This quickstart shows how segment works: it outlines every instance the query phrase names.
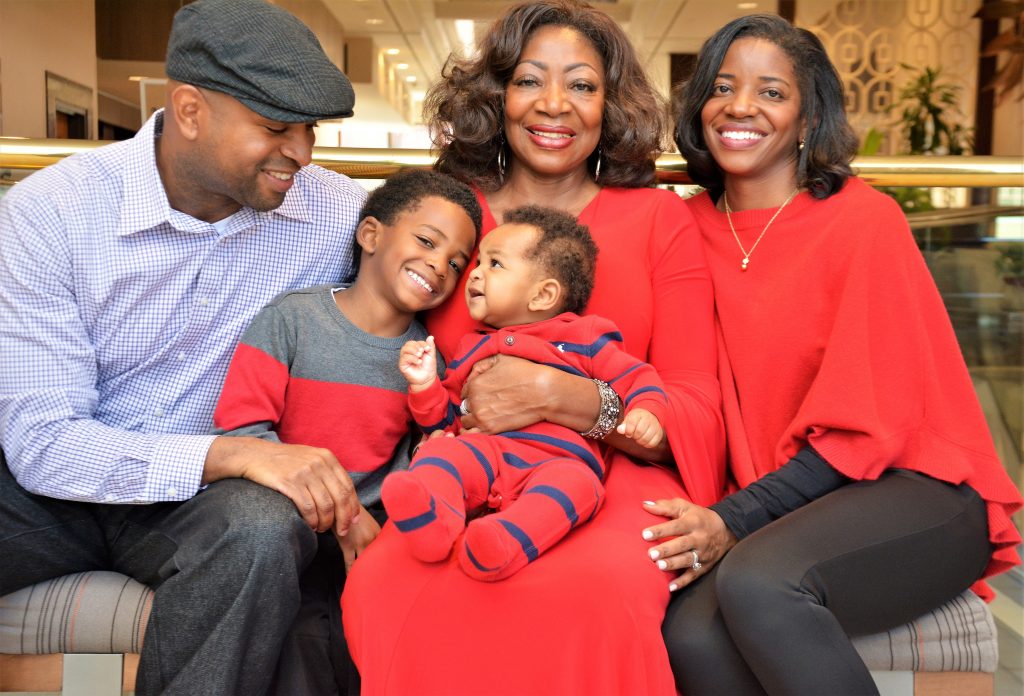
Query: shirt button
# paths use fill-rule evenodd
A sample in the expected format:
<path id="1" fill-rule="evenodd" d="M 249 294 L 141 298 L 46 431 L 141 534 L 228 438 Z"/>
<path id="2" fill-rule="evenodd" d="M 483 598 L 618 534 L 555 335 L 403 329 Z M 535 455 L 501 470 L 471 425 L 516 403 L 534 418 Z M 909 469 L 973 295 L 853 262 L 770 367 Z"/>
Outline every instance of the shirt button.
<path id="1" fill-rule="evenodd" d="M 184 361 L 186 357 L 186 356 L 184 352 L 180 352 L 175 358 L 179 361 Z"/>
<path id="2" fill-rule="evenodd" d="M 154 415 L 157 417 L 162 417 L 166 414 L 165 413 L 164 409 L 160 408 L 158 408 L 154 411 Z"/>
<path id="3" fill-rule="evenodd" d="M 506 344 L 510 346 L 514 344 L 516 339 L 512 336 L 506 336 L 505 341 Z"/>
<path id="4" fill-rule="evenodd" d="M 199 300 L 200 305 L 205 306 L 209 305 L 209 299 L 204 297 Z"/>
<path id="5" fill-rule="evenodd" d="M 107 494 L 104 498 L 105 502 L 111 503 L 113 502 L 115 498 L 113 494 Z"/>
<path id="6" fill-rule="evenodd" d="M 177 491 L 176 487 L 173 486 L 169 486 L 166 492 L 168 496 L 172 496 L 172 497 L 177 495 Z"/>

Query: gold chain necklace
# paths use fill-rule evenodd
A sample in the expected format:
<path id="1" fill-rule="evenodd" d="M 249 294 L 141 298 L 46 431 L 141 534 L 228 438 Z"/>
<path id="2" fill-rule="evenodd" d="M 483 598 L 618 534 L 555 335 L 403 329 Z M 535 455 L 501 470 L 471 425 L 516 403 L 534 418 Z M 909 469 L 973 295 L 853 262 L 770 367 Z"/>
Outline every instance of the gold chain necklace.
<path id="1" fill-rule="evenodd" d="M 749 251 L 744 248 L 734 227 L 731 217 L 731 210 L 727 198 L 727 193 L 723 192 L 724 206 L 728 223 L 737 244 L 744 255 L 741 265 L 741 270 L 746 271 L 752 254 L 774 221 L 782 211 L 796 196 L 800 191 L 798 186 L 776 211 L 765 226 Z"/>

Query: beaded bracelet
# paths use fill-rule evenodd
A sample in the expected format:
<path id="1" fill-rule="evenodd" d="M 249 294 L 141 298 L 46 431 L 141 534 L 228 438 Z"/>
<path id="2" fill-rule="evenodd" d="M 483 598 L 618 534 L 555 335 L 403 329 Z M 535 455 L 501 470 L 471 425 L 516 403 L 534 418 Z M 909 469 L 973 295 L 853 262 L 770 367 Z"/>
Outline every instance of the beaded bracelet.
<path id="1" fill-rule="evenodd" d="M 591 380 L 597 385 L 601 402 L 599 414 L 593 426 L 588 430 L 580 434 L 591 439 L 603 440 L 618 423 L 622 409 L 622 405 L 618 395 L 606 382 L 596 379 Z"/>

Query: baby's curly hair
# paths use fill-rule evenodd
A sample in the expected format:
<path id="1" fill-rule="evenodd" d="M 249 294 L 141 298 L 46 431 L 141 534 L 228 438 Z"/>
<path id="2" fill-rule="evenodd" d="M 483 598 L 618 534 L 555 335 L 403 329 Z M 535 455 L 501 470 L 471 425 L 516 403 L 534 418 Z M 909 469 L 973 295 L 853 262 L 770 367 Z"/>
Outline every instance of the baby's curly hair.
<path id="1" fill-rule="evenodd" d="M 544 26 L 569 27 L 586 37 L 603 60 L 605 75 L 605 97 L 600 142 L 587 164 L 599 185 L 633 188 L 652 186 L 655 182 L 655 160 L 662 150 L 665 131 L 663 102 L 650 83 L 633 46 L 623 29 L 606 14 L 578 0 L 540 0 L 515 6 L 495 22 L 480 42 L 479 53 L 468 60 L 450 56 L 442 71 L 442 79 L 428 91 L 423 109 L 438 153 L 436 168 L 489 192 L 501 188 L 502 178 L 498 163 L 500 150 L 507 149 L 503 136 L 505 90 L 531 36 Z M 594 173 L 599 155 L 601 160 L 600 176 Z"/>
<path id="2" fill-rule="evenodd" d="M 527 205 L 507 211 L 504 216 L 504 223 L 530 225 L 539 231 L 537 241 L 526 257 L 537 260 L 543 273 L 558 280 L 565 289 L 561 311 L 582 314 L 592 294 L 598 249 L 591 237 L 587 226 L 581 224 L 569 214 L 555 209 L 532 205 Z"/>
<path id="3" fill-rule="evenodd" d="M 374 217 L 386 226 L 393 225 L 401 214 L 417 209 L 424 198 L 437 197 L 448 201 L 464 209 L 473 224 L 477 238 L 480 234 L 482 223 L 482 210 L 475 194 L 467 185 L 446 174 L 426 169 L 409 169 L 396 172 L 370 193 L 363 206 L 359 219 Z M 356 253 L 353 259 L 358 271 L 360 253 Z"/>

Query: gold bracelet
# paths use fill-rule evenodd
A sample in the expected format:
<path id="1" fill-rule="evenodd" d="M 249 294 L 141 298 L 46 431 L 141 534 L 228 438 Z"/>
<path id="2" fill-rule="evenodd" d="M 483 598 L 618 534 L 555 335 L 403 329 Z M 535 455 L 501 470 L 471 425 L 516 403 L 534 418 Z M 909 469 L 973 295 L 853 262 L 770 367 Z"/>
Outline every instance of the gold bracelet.
<path id="1" fill-rule="evenodd" d="M 618 423 L 622 409 L 622 405 L 618 395 L 606 382 L 596 379 L 591 380 L 597 385 L 601 401 L 599 413 L 595 422 L 589 430 L 579 433 L 583 436 L 592 439 L 603 440 Z"/>

